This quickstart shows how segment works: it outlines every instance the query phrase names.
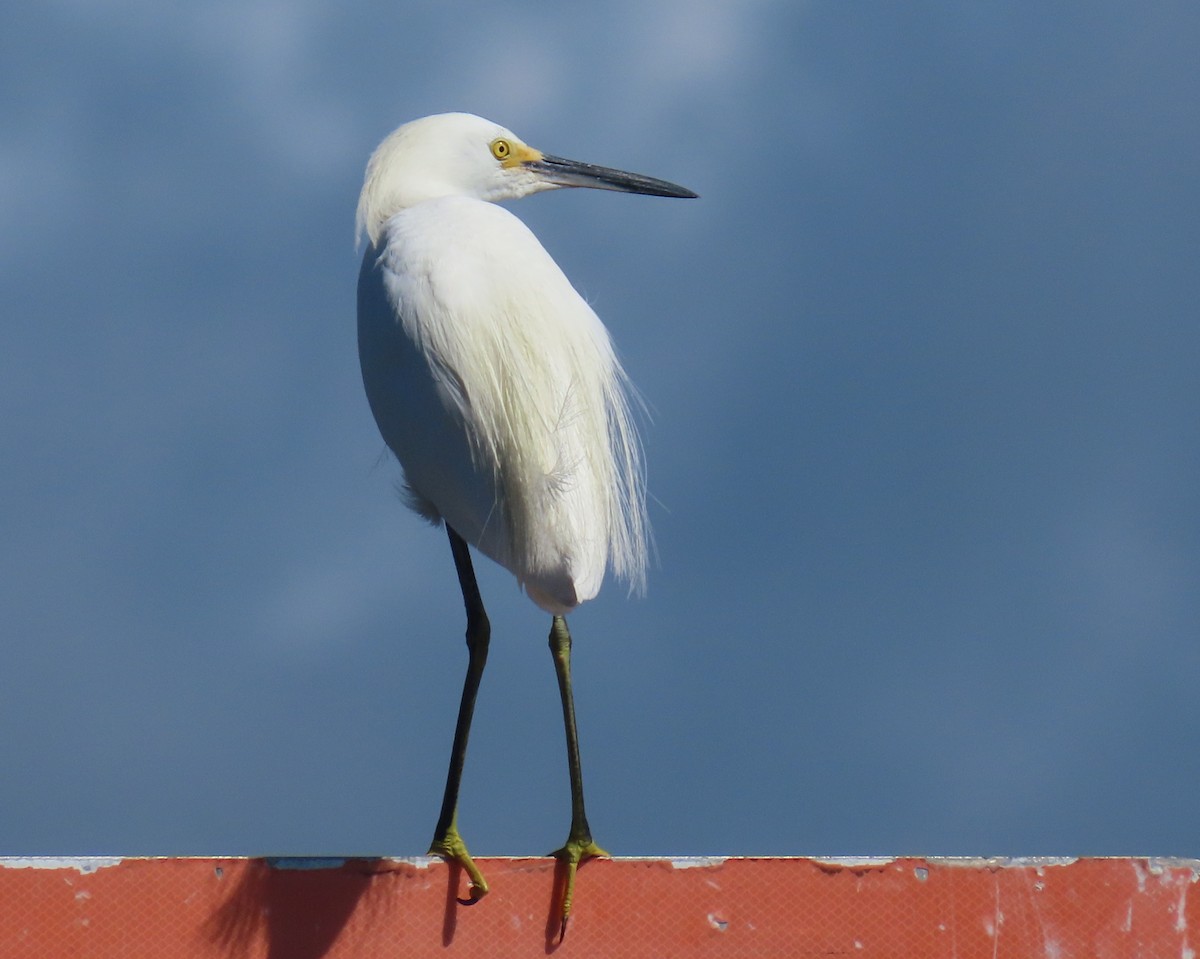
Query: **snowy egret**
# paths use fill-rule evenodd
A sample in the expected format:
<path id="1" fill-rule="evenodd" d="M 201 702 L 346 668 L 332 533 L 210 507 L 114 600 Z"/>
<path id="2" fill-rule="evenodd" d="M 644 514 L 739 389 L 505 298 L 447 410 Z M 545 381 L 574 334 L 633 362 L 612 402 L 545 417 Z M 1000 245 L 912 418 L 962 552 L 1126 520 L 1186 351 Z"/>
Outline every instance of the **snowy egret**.
<path id="1" fill-rule="evenodd" d="M 377 426 L 404 469 L 406 502 L 426 519 L 446 526 L 466 609 L 469 659 L 441 812 L 430 852 L 463 865 L 476 899 L 489 889 L 457 830 L 457 799 L 475 698 L 486 659 L 491 630 L 474 576 L 468 543 L 510 571 L 533 602 L 553 616 L 549 639 L 561 696 L 568 750 L 572 811 L 568 843 L 555 853 L 567 867 L 560 916 L 565 931 L 578 863 L 604 852 L 593 842 L 585 813 L 570 675 L 571 638 L 563 615 L 598 593 L 607 566 L 636 586 L 644 579 L 647 540 L 640 448 L 630 414 L 626 380 L 605 328 L 525 224 L 493 203 L 561 187 L 586 187 L 671 197 L 695 197 L 694 192 L 665 181 L 551 156 L 528 146 L 508 129 L 479 117 L 455 113 L 427 117 L 403 125 L 382 141 L 369 160 L 357 212 L 357 231 L 369 239 L 358 281 L 358 349 L 366 392 Z"/>

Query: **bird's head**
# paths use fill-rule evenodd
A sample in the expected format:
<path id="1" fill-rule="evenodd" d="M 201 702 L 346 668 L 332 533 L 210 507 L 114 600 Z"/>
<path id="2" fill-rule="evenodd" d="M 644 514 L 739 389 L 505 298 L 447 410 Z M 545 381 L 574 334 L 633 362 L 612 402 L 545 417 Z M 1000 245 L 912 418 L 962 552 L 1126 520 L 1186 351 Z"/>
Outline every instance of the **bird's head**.
<path id="1" fill-rule="evenodd" d="M 694 192 L 666 181 L 549 155 L 529 146 L 509 130 L 489 120 L 469 114 L 451 113 L 426 117 L 404 124 L 382 141 L 369 160 L 358 208 L 358 232 L 365 230 L 374 244 L 386 219 L 403 209 L 441 196 L 467 196 L 493 202 L 519 198 L 537 192 L 564 187 L 587 187 L 670 197 L 696 197 Z"/>

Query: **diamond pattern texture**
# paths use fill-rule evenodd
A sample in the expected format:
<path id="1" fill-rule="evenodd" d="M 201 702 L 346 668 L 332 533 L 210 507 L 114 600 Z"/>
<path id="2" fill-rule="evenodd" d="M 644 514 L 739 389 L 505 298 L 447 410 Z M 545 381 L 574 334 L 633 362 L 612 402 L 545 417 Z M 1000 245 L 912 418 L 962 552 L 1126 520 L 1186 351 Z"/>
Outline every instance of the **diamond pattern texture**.
<path id="1" fill-rule="evenodd" d="M 874 859 L 626 859 L 589 861 L 580 871 L 571 923 L 561 943 L 553 919 L 559 869 L 549 859 L 481 859 L 493 892 L 476 904 L 459 903 L 467 884 L 460 870 L 435 860 L 134 859 L 116 860 L 0 860 L 0 956 L 99 959 L 226 957 L 233 959 L 341 959 L 345 957 L 473 956 L 706 957 L 983 957 L 1194 958 L 1200 945 L 1200 861 L 1137 859 L 1026 860 Z"/>

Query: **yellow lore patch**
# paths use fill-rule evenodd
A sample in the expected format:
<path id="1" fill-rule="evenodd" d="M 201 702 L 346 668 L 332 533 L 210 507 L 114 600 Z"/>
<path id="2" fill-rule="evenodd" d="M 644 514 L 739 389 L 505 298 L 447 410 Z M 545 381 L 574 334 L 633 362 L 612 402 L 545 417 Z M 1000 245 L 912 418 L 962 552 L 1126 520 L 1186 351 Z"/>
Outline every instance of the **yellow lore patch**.
<path id="1" fill-rule="evenodd" d="M 541 160 L 543 155 L 541 151 L 521 143 L 504 141 L 510 145 L 507 154 L 502 157 L 497 157 L 505 168 L 513 168 Z M 493 155 L 497 145 L 493 144 Z"/>

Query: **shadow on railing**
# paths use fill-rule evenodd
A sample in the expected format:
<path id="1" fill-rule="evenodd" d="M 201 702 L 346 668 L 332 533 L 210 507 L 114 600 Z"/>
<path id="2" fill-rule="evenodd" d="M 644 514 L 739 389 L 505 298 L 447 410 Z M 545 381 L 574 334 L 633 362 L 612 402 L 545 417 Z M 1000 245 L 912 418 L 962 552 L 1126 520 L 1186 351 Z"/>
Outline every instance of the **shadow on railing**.
<path id="1" fill-rule="evenodd" d="M 246 862 L 234 886 L 204 926 L 208 939 L 234 958 L 260 954 L 264 944 L 269 959 L 323 959 L 352 916 L 371 898 L 374 876 L 387 867 L 386 861 L 373 859 L 253 859 Z"/>

